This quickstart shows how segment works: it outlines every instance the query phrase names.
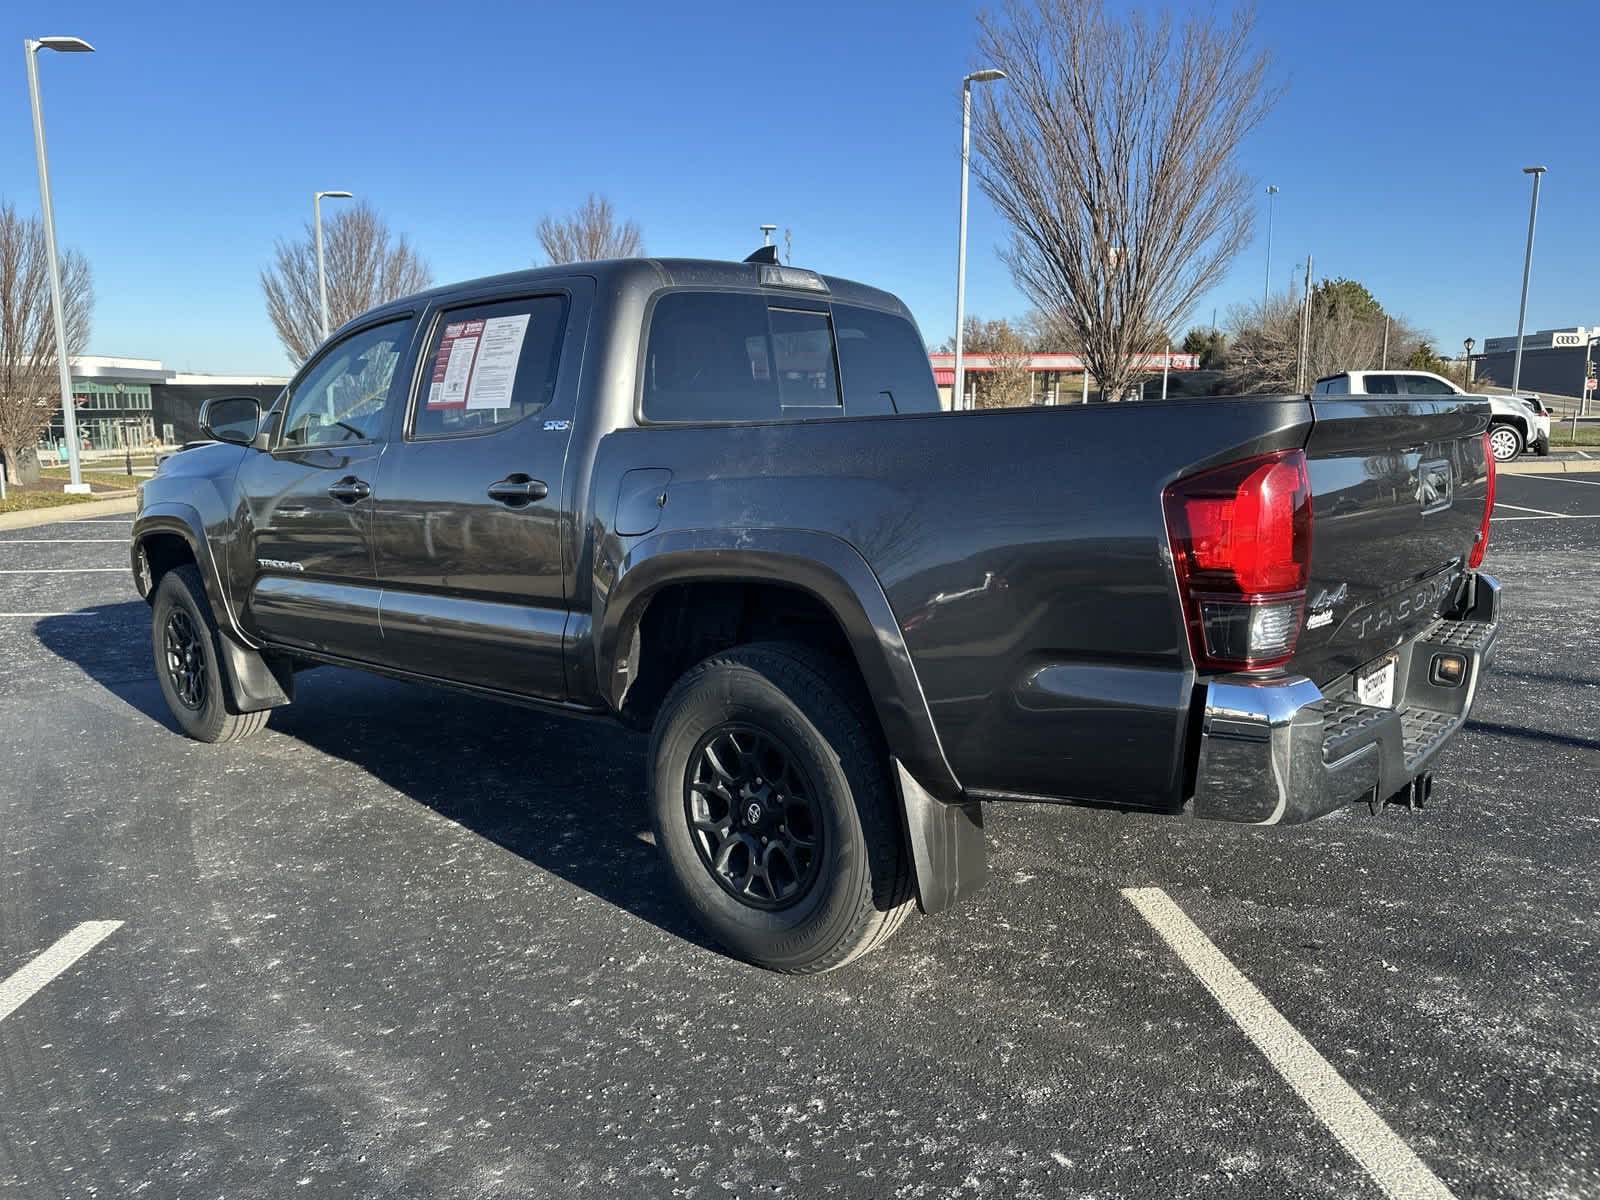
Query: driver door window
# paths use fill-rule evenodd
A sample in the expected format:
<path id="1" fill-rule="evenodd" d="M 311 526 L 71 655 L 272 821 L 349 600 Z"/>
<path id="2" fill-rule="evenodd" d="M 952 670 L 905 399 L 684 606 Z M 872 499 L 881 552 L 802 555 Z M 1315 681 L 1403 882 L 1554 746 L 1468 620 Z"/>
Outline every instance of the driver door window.
<path id="1" fill-rule="evenodd" d="M 295 386 L 286 407 L 277 449 L 292 449 L 382 440 L 386 427 L 386 411 L 397 366 L 404 355 L 411 324 L 409 316 L 357 332 L 331 348 Z"/>

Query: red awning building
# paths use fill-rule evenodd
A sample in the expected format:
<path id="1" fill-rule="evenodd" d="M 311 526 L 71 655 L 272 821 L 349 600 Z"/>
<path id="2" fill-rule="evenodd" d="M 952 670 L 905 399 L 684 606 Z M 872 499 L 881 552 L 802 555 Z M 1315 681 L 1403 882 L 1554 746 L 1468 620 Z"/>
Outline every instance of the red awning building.
<path id="1" fill-rule="evenodd" d="M 1063 388 L 1064 376 L 1081 376 L 1085 372 L 1080 355 L 1069 353 L 1034 353 L 1028 355 L 1027 368 L 1034 378 L 1034 402 L 1041 404 L 1072 403 L 1081 399 L 1081 390 Z M 1164 366 L 1172 372 L 1194 370 L 1199 368 L 1199 355 L 1174 352 L 1139 356 L 1135 365 L 1139 371 L 1159 375 Z M 954 354 L 946 352 L 933 352 L 928 355 L 942 402 L 948 408 L 954 384 Z M 982 383 L 975 379 L 995 369 L 991 356 L 984 354 L 963 354 L 963 367 L 969 393 Z"/>

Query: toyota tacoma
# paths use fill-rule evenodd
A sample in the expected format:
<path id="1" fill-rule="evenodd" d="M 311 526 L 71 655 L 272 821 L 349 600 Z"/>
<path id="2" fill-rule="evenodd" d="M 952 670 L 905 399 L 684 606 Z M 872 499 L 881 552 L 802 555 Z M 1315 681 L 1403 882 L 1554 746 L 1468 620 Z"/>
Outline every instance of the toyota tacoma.
<path id="1" fill-rule="evenodd" d="M 982 805 L 1009 800 L 1063 802 L 1256 824 L 1298 823 L 1359 804 L 1425 800 L 1436 755 L 1466 719 L 1495 638 L 1499 585 L 1482 571 L 1495 485 L 1487 402 L 1467 395 L 1289 395 L 942 413 L 924 345 L 904 304 L 876 288 L 784 265 L 767 250 L 742 263 L 639 258 L 528 271 L 449 286 L 386 304 L 335 331 L 265 412 L 253 398 L 211 399 L 201 415 L 209 444 L 169 458 L 144 486 L 132 533 L 132 572 L 151 608 L 156 675 L 177 725 L 205 743 L 251 735 L 294 696 L 296 671 L 317 664 L 362 668 L 565 713 L 610 716 L 649 733 L 647 802 L 669 878 L 703 928 L 733 953 L 780 972 L 826 971 L 885 941 L 914 907 L 936 913 L 972 893 L 986 876 Z"/>

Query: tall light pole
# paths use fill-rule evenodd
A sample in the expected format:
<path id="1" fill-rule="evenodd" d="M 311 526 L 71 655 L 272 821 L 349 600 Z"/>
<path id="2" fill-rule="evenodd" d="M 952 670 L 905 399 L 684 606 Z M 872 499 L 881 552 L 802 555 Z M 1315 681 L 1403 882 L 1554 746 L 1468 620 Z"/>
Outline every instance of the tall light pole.
<path id="1" fill-rule="evenodd" d="M 956 319 L 952 410 L 964 406 L 963 347 L 964 298 L 966 259 L 966 233 L 968 202 L 971 84 L 975 82 L 989 82 L 1006 78 L 1005 72 L 991 67 L 964 75 L 962 82 L 962 127 L 959 222 L 958 229 L 958 265 L 956 303 Z"/>
<path id="2" fill-rule="evenodd" d="M 68 493 L 80 494 L 90 492 L 90 487 L 82 482 L 78 441 L 71 385 L 71 370 L 65 332 L 64 305 L 57 253 L 52 199 L 50 186 L 37 71 L 36 53 L 40 48 L 62 52 L 93 52 L 93 47 L 83 39 L 67 36 L 49 36 L 38 39 L 26 39 L 24 43 L 44 229 L 65 436 L 68 445 L 69 480 L 64 489 Z"/>
<path id="3" fill-rule="evenodd" d="M 1270 291 L 1270 278 L 1271 266 L 1274 198 L 1280 189 L 1274 185 L 1269 185 L 1266 189 L 1268 213 L 1268 219 L 1266 245 L 1266 264 L 1263 297 L 1263 322 L 1265 319 Z"/>
<path id="4" fill-rule="evenodd" d="M 1463 342 L 1465 354 L 1464 377 L 1463 388 L 1469 388 L 1473 380 L 1473 368 L 1471 355 L 1475 344 L 1475 339 L 1469 336 Z"/>
<path id="5" fill-rule="evenodd" d="M 314 192 L 314 221 L 317 268 L 319 286 L 322 336 L 325 341 L 329 333 L 329 314 L 324 264 L 324 255 L 322 229 L 320 214 L 320 203 L 323 198 L 351 198 L 353 193 L 342 190 L 329 190 Z"/>
<path id="6" fill-rule="evenodd" d="M 1533 175 L 1533 180 L 1527 236 L 1517 332 L 1517 341 L 1514 359 L 1512 391 L 1519 390 L 1523 348 L 1524 324 L 1537 210 L 1541 176 L 1548 169 L 1540 164 L 1523 168 L 1523 173 Z"/>

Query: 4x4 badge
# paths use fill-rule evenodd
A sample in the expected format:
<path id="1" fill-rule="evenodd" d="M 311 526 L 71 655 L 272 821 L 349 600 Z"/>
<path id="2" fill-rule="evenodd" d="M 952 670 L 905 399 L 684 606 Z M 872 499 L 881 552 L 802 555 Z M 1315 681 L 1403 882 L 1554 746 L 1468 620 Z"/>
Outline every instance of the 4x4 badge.
<path id="1" fill-rule="evenodd" d="M 1348 598 L 1348 583 L 1342 583 L 1332 590 L 1324 588 L 1310 605 L 1306 625 L 1306 629 L 1315 629 L 1331 624 L 1333 617 L 1333 607 Z"/>

